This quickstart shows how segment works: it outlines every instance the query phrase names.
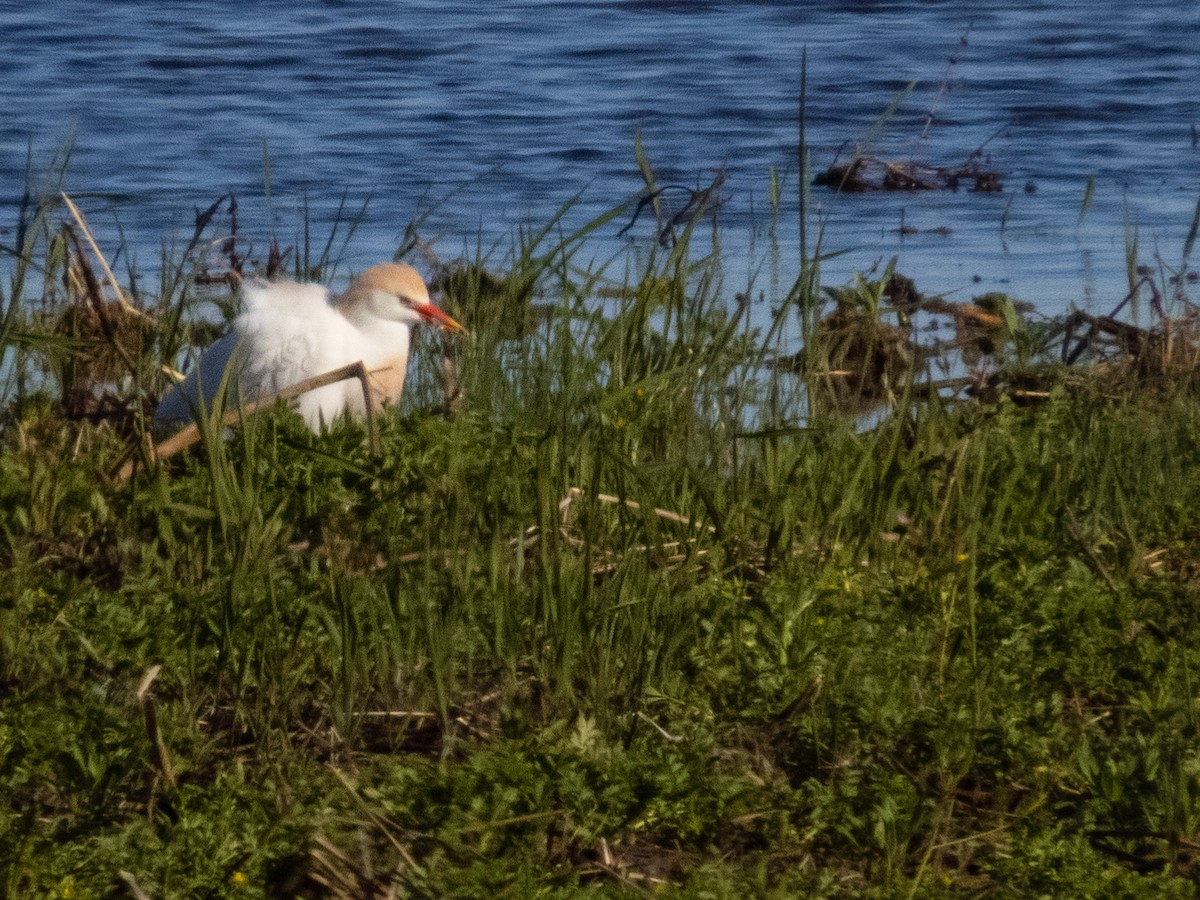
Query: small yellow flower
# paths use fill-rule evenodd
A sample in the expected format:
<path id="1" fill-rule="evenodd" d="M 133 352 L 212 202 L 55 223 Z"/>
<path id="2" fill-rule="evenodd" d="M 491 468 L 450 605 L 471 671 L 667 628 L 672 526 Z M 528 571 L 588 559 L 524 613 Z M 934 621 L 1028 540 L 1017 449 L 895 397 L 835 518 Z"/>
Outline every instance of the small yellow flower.
<path id="1" fill-rule="evenodd" d="M 818 626 L 823 626 L 826 621 L 824 617 L 815 617 L 815 624 Z"/>
<path id="2" fill-rule="evenodd" d="M 70 900 L 76 896 L 74 887 L 68 884 L 63 886 L 61 892 L 61 896 L 66 900 Z"/>
<path id="3" fill-rule="evenodd" d="M 240 871 L 235 871 L 231 878 L 232 882 L 237 886 L 241 887 L 246 885 L 249 880 L 247 875 Z"/>
<path id="4" fill-rule="evenodd" d="M 969 559 L 969 555 L 965 553 L 959 553 L 956 557 L 956 561 L 960 563 L 967 561 Z"/>

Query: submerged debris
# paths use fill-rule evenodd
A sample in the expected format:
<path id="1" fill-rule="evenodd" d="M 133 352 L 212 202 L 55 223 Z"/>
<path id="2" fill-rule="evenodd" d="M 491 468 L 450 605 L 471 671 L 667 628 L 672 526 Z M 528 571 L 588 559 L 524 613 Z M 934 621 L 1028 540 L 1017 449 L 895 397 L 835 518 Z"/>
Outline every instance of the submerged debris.
<path id="1" fill-rule="evenodd" d="M 817 340 L 823 351 L 829 393 L 837 407 L 845 411 L 864 411 L 883 401 L 894 399 L 910 378 L 916 358 L 908 327 L 882 322 L 865 310 L 841 305 L 820 322 Z"/>
<path id="2" fill-rule="evenodd" d="M 854 286 L 825 290 L 835 303 L 835 308 L 819 320 L 809 346 L 795 354 L 775 359 L 773 366 L 776 370 L 804 373 L 818 377 L 825 388 L 826 399 L 838 410 L 852 414 L 867 412 L 883 403 L 892 403 L 911 381 L 915 372 L 924 359 L 924 350 L 912 340 L 909 312 L 919 304 L 920 300 L 914 281 L 893 272 L 894 262 L 877 281 L 858 277 Z M 897 314 L 896 324 L 882 320 L 886 314 Z"/>
<path id="3" fill-rule="evenodd" d="M 1111 371 L 1142 375 L 1181 375 L 1195 373 L 1200 367 L 1200 310 L 1190 309 L 1180 316 L 1162 318 L 1152 328 L 1139 327 L 1110 316 L 1095 316 L 1076 309 L 1063 322 L 1063 361 L 1071 365 L 1085 355 Z"/>
<path id="4" fill-rule="evenodd" d="M 953 167 L 939 167 L 913 161 L 886 160 L 868 156 L 855 156 L 848 164 L 831 163 L 825 171 L 816 174 L 813 183 L 842 193 L 856 193 L 880 190 L 887 191 L 956 190 L 965 186 L 972 192 L 991 193 L 1000 192 L 1004 189 L 998 172 L 983 168 L 981 156 L 973 154 L 964 164 Z"/>
<path id="5" fill-rule="evenodd" d="M 1022 404 L 1045 399 L 1069 368 L 1087 361 L 1091 374 L 1144 385 L 1164 377 L 1174 380 L 1200 373 L 1200 309 L 1182 294 L 1183 285 L 1193 283 L 1186 270 L 1162 282 L 1174 286 L 1173 314 L 1167 315 L 1162 292 L 1147 272 L 1107 316 L 1077 310 L 1052 319 L 1038 319 L 1034 305 L 1001 292 L 989 292 L 964 301 L 921 295 L 912 279 L 894 272 L 892 263 L 877 281 L 857 276 L 852 286 L 825 289 L 836 306 L 817 321 L 808 347 L 796 353 L 775 358 L 770 364 L 774 370 L 806 375 L 825 387 L 824 396 L 838 412 L 857 415 L 897 402 L 901 396 L 960 395 L 991 403 L 1003 396 Z M 1148 294 L 1152 320 L 1146 327 L 1128 322 L 1118 316 L 1144 292 Z"/>

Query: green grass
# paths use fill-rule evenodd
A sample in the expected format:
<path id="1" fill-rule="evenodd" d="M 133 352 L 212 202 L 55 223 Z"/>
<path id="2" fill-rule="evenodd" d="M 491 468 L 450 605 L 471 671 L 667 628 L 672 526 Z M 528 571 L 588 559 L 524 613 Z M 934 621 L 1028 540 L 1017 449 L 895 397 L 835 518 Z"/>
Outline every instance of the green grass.
<path id="1" fill-rule="evenodd" d="M 62 286 L 61 210 L 32 208 L 4 297 L 7 376 L 0 465 L 0 894 L 24 897 L 199 896 L 612 896 L 717 897 L 1192 896 L 1200 876 L 1200 747 L 1196 727 L 1200 650 L 1200 399 L 1188 379 L 1148 382 L 1038 368 L 1047 396 L 1037 403 L 918 400 L 906 389 L 873 427 L 805 399 L 819 384 L 766 366 L 782 332 L 817 328 L 819 248 L 772 325 L 752 329 L 719 280 L 719 261 L 691 253 L 698 214 L 637 271 L 619 277 L 582 263 L 592 225 L 563 240 L 556 226 L 522 235 L 508 263 L 470 260 L 454 303 L 473 333 L 458 351 L 464 400 L 452 418 L 437 416 L 439 349 L 424 343 L 411 376 L 409 400 L 382 421 L 383 455 L 373 459 L 356 423 L 316 437 L 282 409 L 249 420 L 226 441 L 213 429 L 200 450 L 117 483 L 108 476 L 144 442 L 147 400 L 162 388 L 159 366 L 208 332 L 194 314 L 205 293 L 190 281 L 206 224 L 164 267 L 151 309 L 159 326 L 132 346 L 132 369 L 114 381 L 115 413 L 88 421 L 63 414 L 72 360 L 103 347 L 103 335 L 55 340 L 54 322 L 75 299 Z M 518 330 L 494 306 L 527 304 L 530 283 L 552 309 Z M 137 688 L 152 665 L 155 727 Z"/>

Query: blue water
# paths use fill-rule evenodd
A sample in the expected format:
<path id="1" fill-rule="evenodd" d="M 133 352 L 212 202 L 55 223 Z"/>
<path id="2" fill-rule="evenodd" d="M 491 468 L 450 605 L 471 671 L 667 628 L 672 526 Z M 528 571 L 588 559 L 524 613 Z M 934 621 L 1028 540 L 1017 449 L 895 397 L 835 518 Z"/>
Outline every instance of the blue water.
<path id="1" fill-rule="evenodd" d="M 822 168 L 857 144 L 879 156 L 955 166 L 982 144 L 1004 192 L 842 195 L 815 188 L 826 250 L 850 250 L 825 267 L 828 282 L 893 256 L 922 289 L 959 297 L 1001 288 L 1057 312 L 1072 303 L 1105 309 L 1123 294 L 1127 222 L 1137 227 L 1143 262 L 1177 266 L 1200 191 L 1200 4 L 1114 0 L 1023 2 L 990 11 L 960 2 L 706 2 L 702 0 L 587 0 L 484 4 L 345 2 L 157 2 L 20 4 L 0 1 L 0 244 L 10 241 L 30 148 L 36 175 L 69 140 L 72 152 L 67 181 L 101 239 L 113 247 L 122 231 L 140 268 L 153 269 L 161 241 L 190 231 L 193 213 L 229 189 L 239 197 L 243 232 L 263 251 L 272 230 L 286 243 L 296 240 L 306 205 L 322 236 L 344 194 L 351 209 L 368 202 L 366 217 L 348 246 L 347 267 L 391 256 L 410 219 L 428 213 L 420 228 L 443 258 L 508 238 L 521 223 L 541 224 L 569 198 L 583 194 L 567 221 L 578 224 L 641 187 L 632 147 L 638 133 L 662 181 L 698 187 L 725 169 L 722 246 L 730 289 L 768 289 L 771 171 L 783 178 L 778 276 L 786 283 L 796 241 L 798 100 L 802 51 L 808 58 L 807 134 L 814 167 Z M 621 222 L 601 231 L 593 245 L 598 257 L 622 246 Z M 903 224 L 951 233 L 899 236 Z M 1094 199 L 1080 218 L 1088 178 L 1095 178 Z M 898 110 L 884 119 L 885 109 L 915 81 Z M 641 221 L 629 234 L 649 241 L 651 224 Z"/>

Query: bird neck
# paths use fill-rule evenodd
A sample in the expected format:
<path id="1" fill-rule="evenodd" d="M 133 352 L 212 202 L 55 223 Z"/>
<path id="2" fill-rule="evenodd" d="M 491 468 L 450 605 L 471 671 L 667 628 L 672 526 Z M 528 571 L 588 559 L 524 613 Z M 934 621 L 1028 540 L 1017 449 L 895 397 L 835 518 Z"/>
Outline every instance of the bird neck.
<path id="1" fill-rule="evenodd" d="M 357 307 L 361 308 L 369 306 L 369 291 L 364 290 L 356 283 L 352 283 L 345 292 L 335 296 L 329 301 L 331 306 L 338 309 L 345 315 L 349 316 L 351 310 Z"/>
<path id="2" fill-rule="evenodd" d="M 361 297 L 352 297 L 347 294 L 336 300 L 335 304 L 349 326 L 361 336 L 361 346 L 371 350 L 364 351 L 364 355 L 387 355 L 401 349 L 406 354 L 411 337 L 410 325 L 407 323 L 379 316 L 366 299 Z"/>

